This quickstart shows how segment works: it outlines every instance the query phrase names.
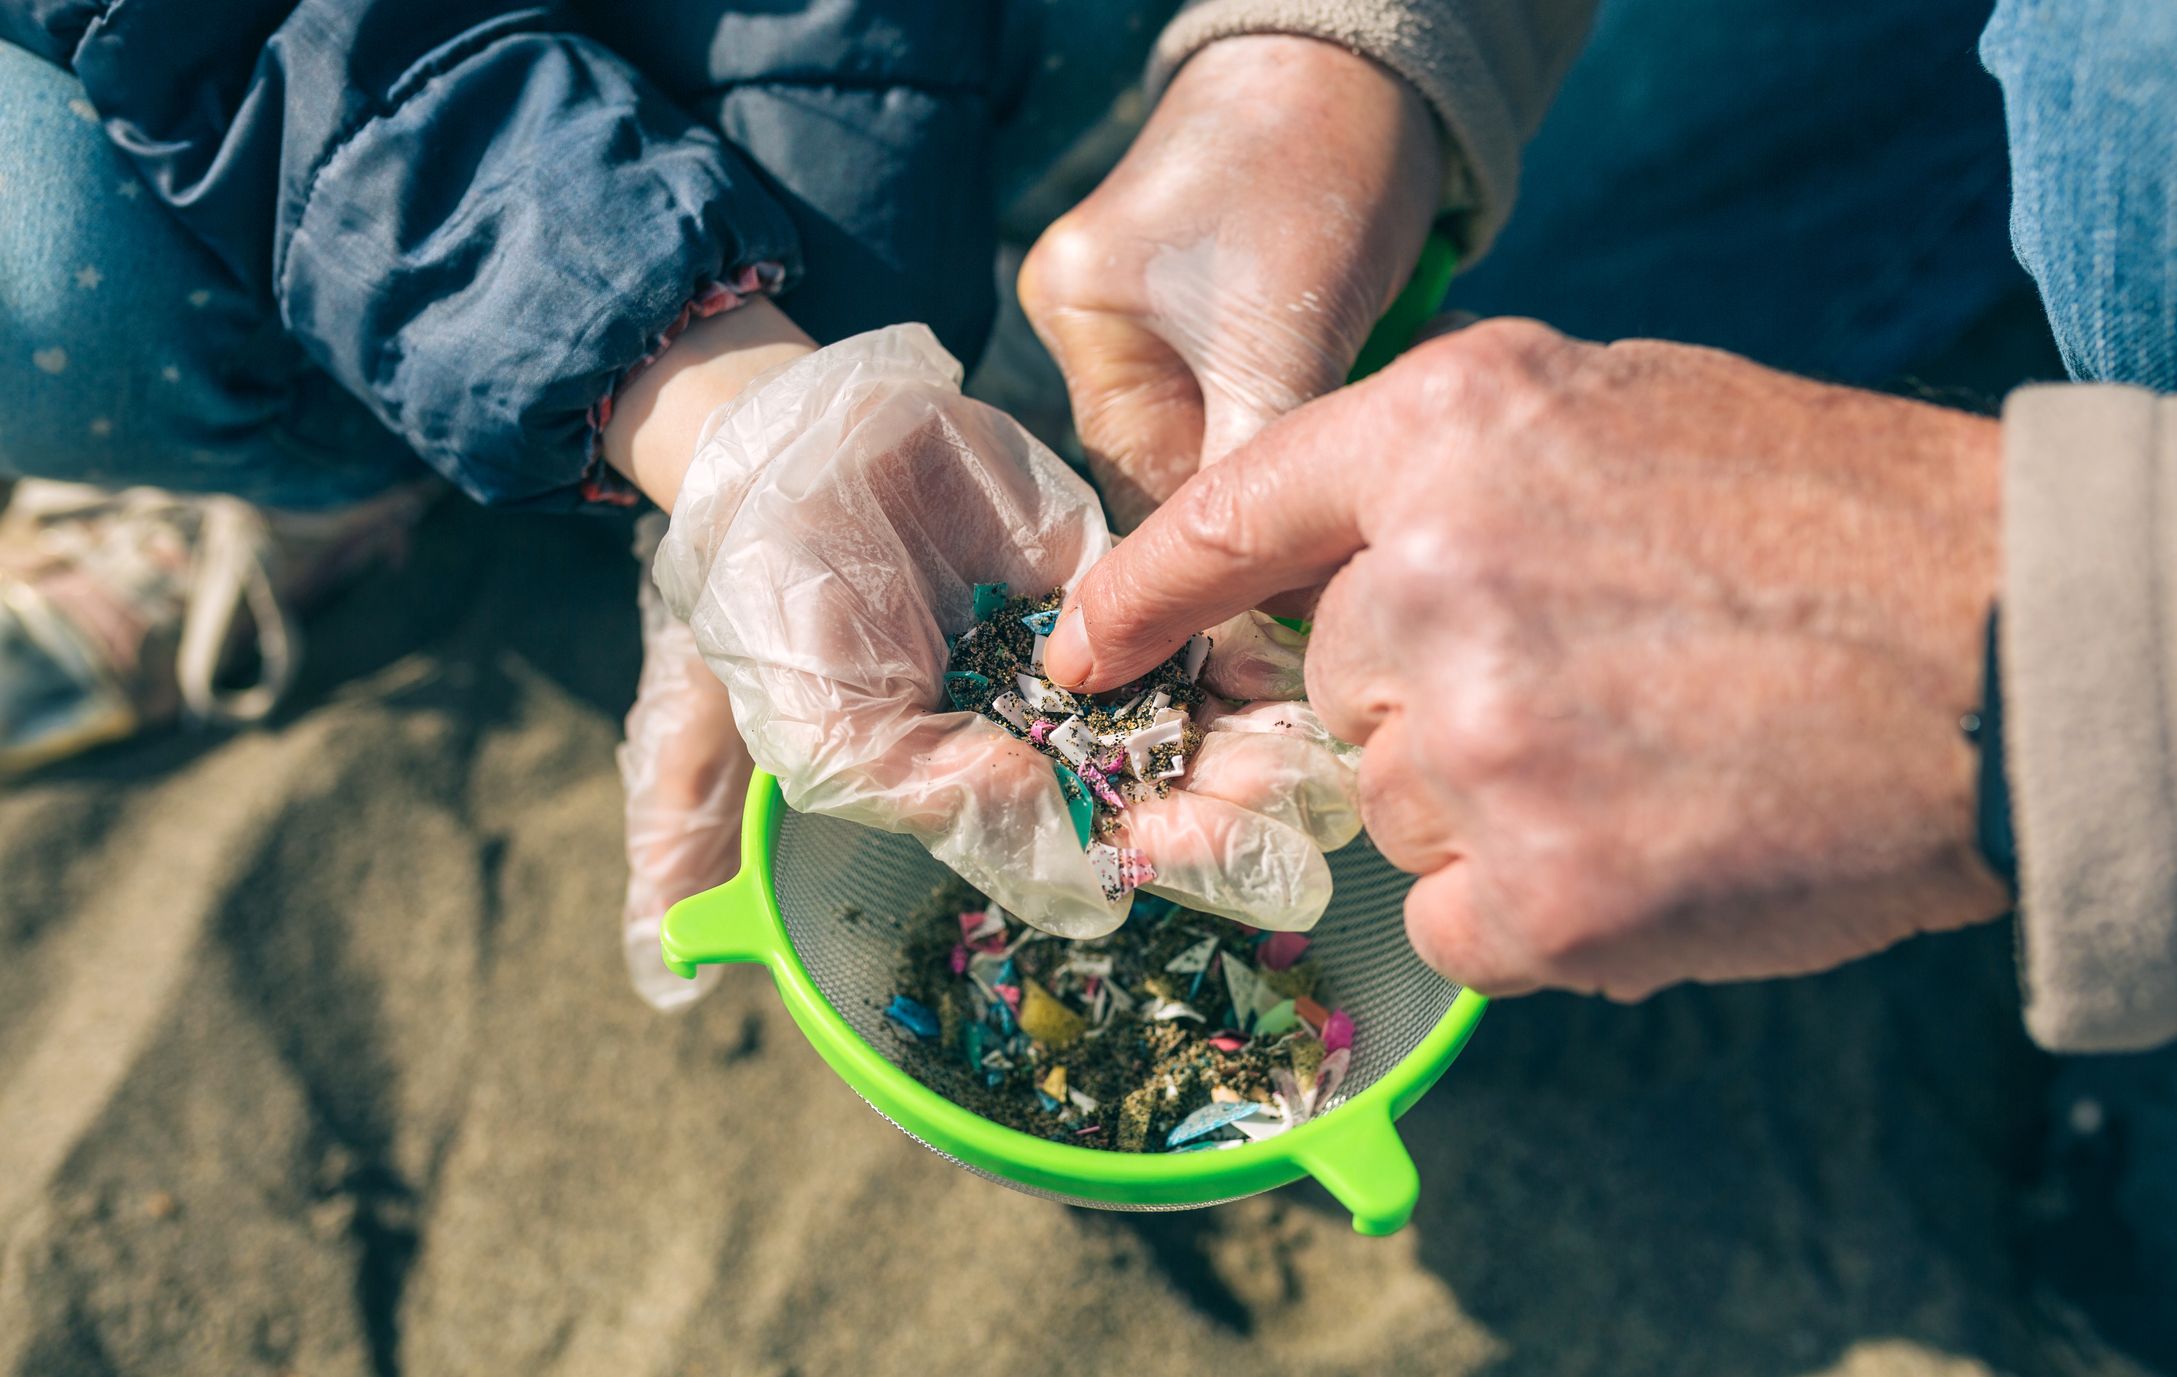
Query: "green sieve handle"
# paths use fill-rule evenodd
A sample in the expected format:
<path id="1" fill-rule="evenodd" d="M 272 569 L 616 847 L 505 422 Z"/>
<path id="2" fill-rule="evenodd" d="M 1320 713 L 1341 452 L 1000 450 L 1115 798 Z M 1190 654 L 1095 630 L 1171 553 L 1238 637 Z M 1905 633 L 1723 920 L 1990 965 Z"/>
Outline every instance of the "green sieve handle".
<path id="1" fill-rule="evenodd" d="M 699 964 L 753 962 L 769 965 L 777 952 L 770 936 L 772 925 L 759 869 L 745 864 L 732 880 L 674 904 L 663 919 L 661 939 L 665 965 L 683 978 L 693 978 Z"/>
<path id="2" fill-rule="evenodd" d="M 1409 1222 L 1420 1196 L 1420 1177 L 1413 1159 L 1400 1138 L 1386 1105 L 1355 1103 L 1328 1115 L 1309 1134 L 1315 1141 L 1296 1153 L 1297 1162 L 1352 1214 L 1355 1232 L 1372 1237 L 1393 1234 Z"/>

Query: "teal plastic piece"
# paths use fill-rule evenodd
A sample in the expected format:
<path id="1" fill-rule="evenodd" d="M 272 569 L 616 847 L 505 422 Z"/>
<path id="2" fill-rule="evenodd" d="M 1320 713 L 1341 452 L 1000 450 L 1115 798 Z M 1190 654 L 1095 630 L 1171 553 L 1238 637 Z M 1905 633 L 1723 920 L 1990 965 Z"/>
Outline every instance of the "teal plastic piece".
<path id="1" fill-rule="evenodd" d="M 1093 798 L 1086 784 L 1076 772 L 1061 762 L 1053 761 L 1052 765 L 1059 782 L 1062 796 L 1065 800 L 1080 844 L 1085 848 L 1091 840 L 1093 828 Z"/>

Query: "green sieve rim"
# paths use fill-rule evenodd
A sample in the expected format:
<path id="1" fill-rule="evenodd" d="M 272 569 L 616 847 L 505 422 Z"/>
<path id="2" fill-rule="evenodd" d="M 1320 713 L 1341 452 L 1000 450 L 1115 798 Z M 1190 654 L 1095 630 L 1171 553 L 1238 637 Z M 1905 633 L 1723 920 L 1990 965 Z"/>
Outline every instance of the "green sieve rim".
<path id="1" fill-rule="evenodd" d="M 744 818 L 741 869 L 732 881 L 677 903 L 664 919 L 662 941 L 666 965 L 687 978 L 703 963 L 754 963 L 766 967 L 790 1016 L 819 1055 L 870 1105 L 935 1149 L 1011 1183 L 1108 1204 L 1178 1206 L 1207 1204 L 1272 1189 L 1312 1175 L 1352 1214 L 1355 1230 L 1366 1235 L 1392 1234 L 1409 1220 L 1420 1195 L 1419 1174 L 1394 1124 L 1441 1077 L 1462 1050 L 1487 1006 L 1487 998 L 1465 988 L 1421 1042 L 1377 1081 L 1318 1118 L 1275 1137 L 1222 1151 L 1176 1154 L 1125 1154 L 1052 1142 L 986 1120 L 919 1083 L 861 1036 L 826 999 L 792 945 L 775 896 L 773 857 L 787 805 L 775 778 L 759 770 L 752 777 Z"/>

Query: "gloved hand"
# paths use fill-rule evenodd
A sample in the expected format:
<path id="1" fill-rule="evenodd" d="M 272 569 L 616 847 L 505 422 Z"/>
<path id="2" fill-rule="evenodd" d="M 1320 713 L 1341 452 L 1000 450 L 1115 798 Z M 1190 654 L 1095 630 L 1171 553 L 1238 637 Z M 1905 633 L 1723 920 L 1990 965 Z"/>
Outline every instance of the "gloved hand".
<path id="1" fill-rule="evenodd" d="M 1021 305 L 1066 377 L 1075 420 L 1094 473 L 1122 530 L 1131 528 L 1197 469 L 1252 436 L 1269 420 L 1342 383 L 1373 324 L 1392 301 L 1419 253 L 1444 177 L 1444 155 L 1434 118 L 1416 91 L 1386 68 L 1334 45 L 1298 36 L 1260 35 L 1223 39 L 1198 52 L 1180 69 L 1126 156 L 1095 192 L 1046 231 L 1025 260 L 1017 285 Z"/>
<path id="2" fill-rule="evenodd" d="M 1022 591 L 1072 584 L 1109 546 L 1109 534 L 1090 488 L 1008 417 L 959 394 L 960 369 L 925 327 L 908 324 L 831 345 L 762 378 L 712 416 L 683 484 L 657 562 L 657 584 L 727 691 L 753 760 L 778 777 L 790 805 L 917 837 L 938 858 L 1023 920 L 1072 938 L 1102 935 L 1123 922 L 1131 896 L 1107 899 L 1077 838 L 1049 761 L 993 721 L 944 706 L 947 639 L 971 625 L 974 584 L 1003 581 Z M 1264 728 L 1263 710 L 1225 711 L 1202 754 L 1205 779 L 1128 808 L 1120 841 L 1143 852 L 1157 871 L 1153 892 L 1266 927 L 1309 927 L 1330 895 L 1323 842 L 1350 838 L 1351 771 L 1305 729 Z"/>
<path id="3" fill-rule="evenodd" d="M 737 872 L 743 810 L 751 769 L 750 756 L 736 728 L 728 695 L 704 664 L 688 627 L 668 611 L 649 575 L 650 561 L 665 530 L 666 517 L 654 512 L 638 520 L 635 553 L 644 570 L 639 592 L 644 656 L 637 697 L 626 721 L 626 738 L 617 755 L 625 793 L 628 885 L 623 915 L 623 949 L 630 979 L 640 997 L 662 1012 L 687 1006 L 717 984 L 722 967 L 704 966 L 693 981 L 682 979 L 663 966 L 659 930 L 666 910 L 681 899 L 724 882 Z"/>

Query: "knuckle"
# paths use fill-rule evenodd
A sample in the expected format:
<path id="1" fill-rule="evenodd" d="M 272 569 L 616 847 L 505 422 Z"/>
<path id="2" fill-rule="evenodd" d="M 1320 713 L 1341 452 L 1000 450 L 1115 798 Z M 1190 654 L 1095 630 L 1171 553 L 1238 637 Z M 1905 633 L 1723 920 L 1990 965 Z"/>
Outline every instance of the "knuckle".
<path id="1" fill-rule="evenodd" d="M 1194 550 L 1235 568 L 1252 567 L 1263 555 L 1250 508 L 1255 506 L 1238 465 L 1204 468 L 1190 482 L 1184 501 L 1175 504 L 1174 521 L 1178 537 Z"/>
<path id="2" fill-rule="evenodd" d="M 1533 710 L 1528 701 L 1500 674 L 1484 668 L 1463 677 L 1459 689 L 1449 698 L 1436 722 L 1441 747 L 1438 753 L 1451 777 L 1477 782 L 1500 779 L 1530 772 L 1548 747 L 1549 727 Z"/>

